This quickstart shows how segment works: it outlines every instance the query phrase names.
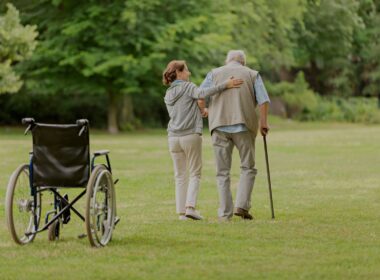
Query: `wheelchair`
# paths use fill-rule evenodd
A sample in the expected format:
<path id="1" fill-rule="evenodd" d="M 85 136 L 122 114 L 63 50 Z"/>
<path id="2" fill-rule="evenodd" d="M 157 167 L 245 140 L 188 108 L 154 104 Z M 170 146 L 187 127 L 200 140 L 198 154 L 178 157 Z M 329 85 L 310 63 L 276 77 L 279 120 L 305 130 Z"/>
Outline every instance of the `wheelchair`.
<path id="1" fill-rule="evenodd" d="M 119 219 L 116 215 L 116 199 L 114 186 L 117 182 L 112 180 L 112 173 L 108 150 L 95 151 L 90 160 L 89 137 L 89 121 L 85 119 L 76 120 L 76 124 L 67 124 L 63 125 L 36 123 L 33 118 L 23 118 L 22 124 L 27 125 L 26 134 L 31 130 L 33 141 L 33 149 L 30 153 L 29 164 L 22 164 L 14 171 L 9 180 L 6 194 L 5 209 L 8 228 L 12 238 L 16 243 L 22 245 L 32 242 L 37 234 L 47 230 L 49 240 L 59 240 L 60 229 L 70 221 L 72 211 L 85 223 L 86 234 L 92 247 L 102 247 L 107 245 L 111 239 L 113 231 Z M 54 197 L 51 210 L 46 212 L 44 222 L 41 223 L 42 196 L 43 192 L 51 192 Z M 81 193 L 69 202 L 68 195 L 63 195 L 58 191 L 64 188 L 82 188 Z M 74 208 L 74 204 L 85 195 L 85 210 L 84 215 Z M 95 159 L 102 157 L 105 164 L 95 164 Z"/>

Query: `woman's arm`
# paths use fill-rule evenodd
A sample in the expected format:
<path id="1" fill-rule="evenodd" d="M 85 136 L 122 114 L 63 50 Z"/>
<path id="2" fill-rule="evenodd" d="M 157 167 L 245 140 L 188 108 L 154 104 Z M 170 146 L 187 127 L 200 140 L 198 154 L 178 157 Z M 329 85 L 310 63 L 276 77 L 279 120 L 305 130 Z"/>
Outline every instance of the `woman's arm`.
<path id="1" fill-rule="evenodd" d="M 190 87 L 188 92 L 191 97 L 195 99 L 203 99 L 206 97 L 214 95 L 223 91 L 226 89 L 233 88 L 238 88 L 243 82 L 243 80 L 239 79 L 234 79 L 232 76 L 231 78 L 227 80 L 221 84 L 213 87 L 207 88 L 200 88 L 195 85 L 196 84 L 190 83 Z"/>

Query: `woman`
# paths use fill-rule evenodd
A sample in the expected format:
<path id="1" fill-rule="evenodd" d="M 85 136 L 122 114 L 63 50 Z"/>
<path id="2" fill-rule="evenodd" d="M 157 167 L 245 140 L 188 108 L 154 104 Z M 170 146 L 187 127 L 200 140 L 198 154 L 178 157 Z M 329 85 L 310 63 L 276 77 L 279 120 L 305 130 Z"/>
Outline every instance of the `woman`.
<path id="1" fill-rule="evenodd" d="M 196 209 L 196 204 L 200 181 L 202 165 L 201 153 L 202 139 L 201 137 L 203 126 L 202 116 L 197 104 L 197 100 L 219 93 L 229 88 L 238 87 L 244 82 L 240 79 L 234 79 L 232 77 L 221 84 L 207 89 L 200 89 L 193 83 L 189 81 L 190 73 L 185 61 L 173 60 L 167 66 L 163 74 L 163 83 L 169 87 L 164 98 L 170 119 L 168 126 L 168 134 L 169 150 L 173 161 L 175 177 L 176 195 L 176 208 L 180 220 L 185 220 L 188 218 L 201 221 L 202 217 Z M 189 181 L 187 185 L 187 169 L 189 172 Z"/>

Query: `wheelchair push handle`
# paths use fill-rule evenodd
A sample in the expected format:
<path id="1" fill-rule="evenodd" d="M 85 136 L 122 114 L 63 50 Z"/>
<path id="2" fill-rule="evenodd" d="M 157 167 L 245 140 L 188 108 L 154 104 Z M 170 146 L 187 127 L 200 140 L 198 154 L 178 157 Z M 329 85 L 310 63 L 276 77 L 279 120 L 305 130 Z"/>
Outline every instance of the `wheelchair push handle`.
<path id="1" fill-rule="evenodd" d="M 23 118 L 22 120 L 22 124 L 24 125 L 28 124 L 26 125 L 34 124 L 35 122 L 34 118 Z"/>
<path id="2" fill-rule="evenodd" d="M 78 119 L 76 122 L 77 125 L 80 126 L 88 125 L 89 123 L 90 122 L 86 119 Z"/>
<path id="3" fill-rule="evenodd" d="M 23 125 L 28 125 L 28 126 L 25 131 L 24 134 L 25 135 L 31 130 L 33 125 L 35 124 L 35 120 L 32 118 L 23 118 L 21 122 L 22 122 Z"/>
<path id="4" fill-rule="evenodd" d="M 76 121 L 76 123 L 77 125 L 82 127 L 80 131 L 79 132 L 78 136 L 81 136 L 83 133 L 84 132 L 87 130 L 87 125 L 88 127 L 89 121 L 86 119 L 80 119 Z"/>

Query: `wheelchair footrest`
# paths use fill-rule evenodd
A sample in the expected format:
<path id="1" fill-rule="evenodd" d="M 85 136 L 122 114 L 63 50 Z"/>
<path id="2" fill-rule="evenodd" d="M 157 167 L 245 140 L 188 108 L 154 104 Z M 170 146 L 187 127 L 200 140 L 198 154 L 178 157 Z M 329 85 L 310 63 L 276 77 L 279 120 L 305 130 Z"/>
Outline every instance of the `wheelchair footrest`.
<path id="1" fill-rule="evenodd" d="M 120 217 L 116 216 L 115 218 L 114 225 L 115 227 L 120 221 Z"/>
<path id="2" fill-rule="evenodd" d="M 87 237 L 87 234 L 83 233 L 84 234 L 79 234 L 78 237 L 79 239 L 83 239 L 83 238 Z"/>

